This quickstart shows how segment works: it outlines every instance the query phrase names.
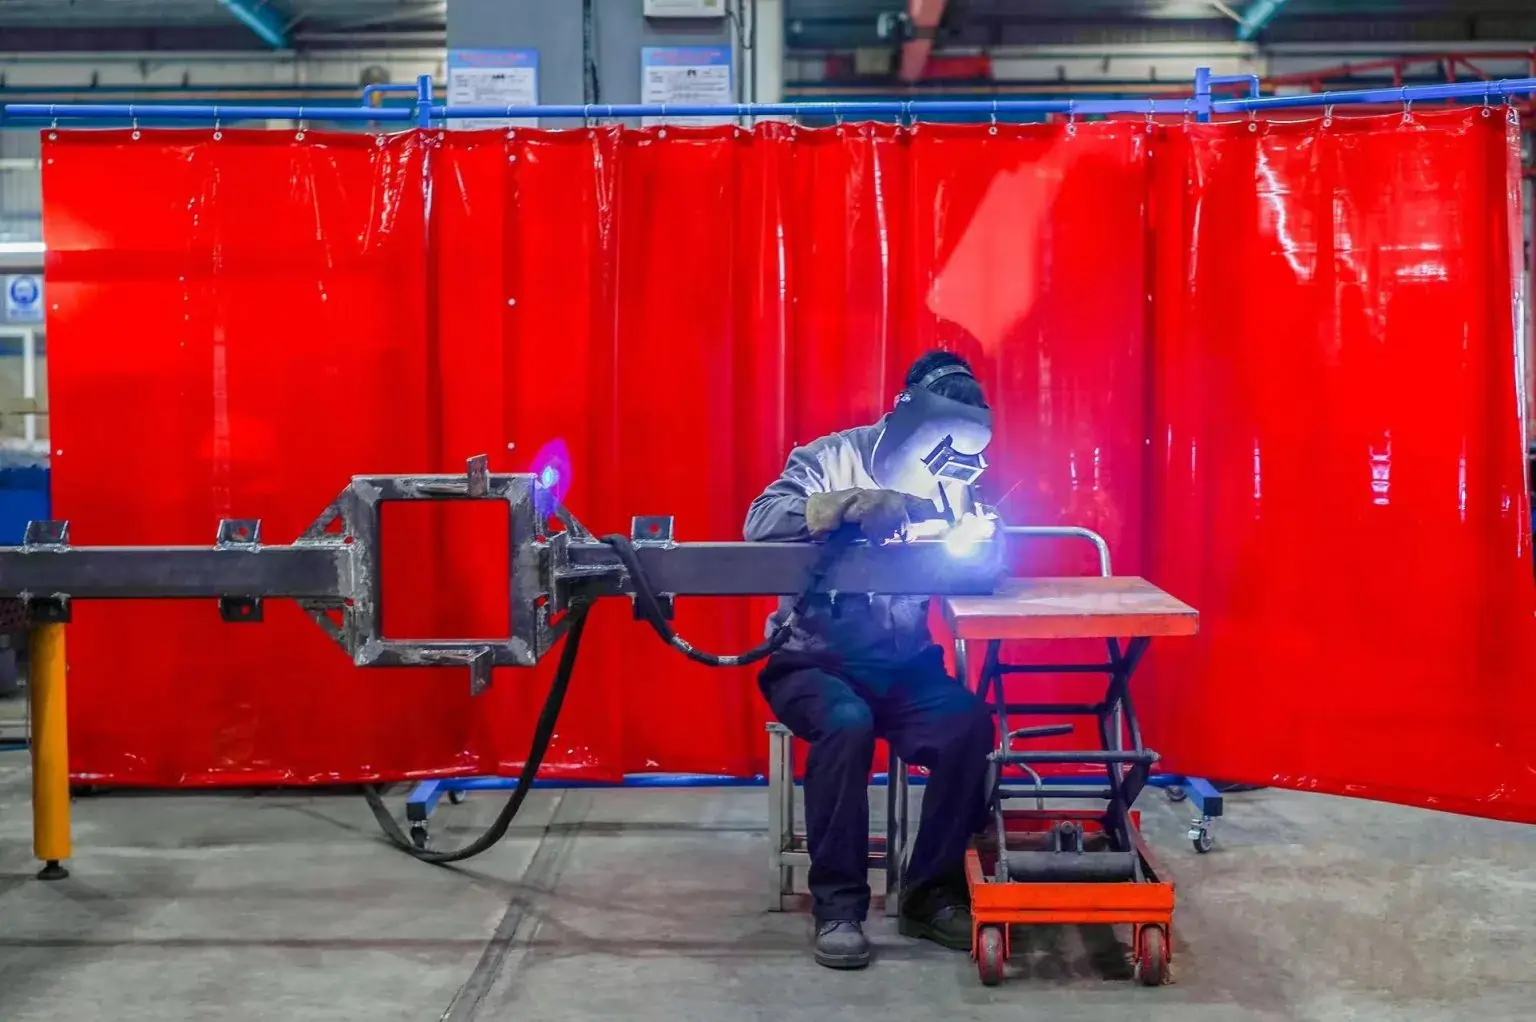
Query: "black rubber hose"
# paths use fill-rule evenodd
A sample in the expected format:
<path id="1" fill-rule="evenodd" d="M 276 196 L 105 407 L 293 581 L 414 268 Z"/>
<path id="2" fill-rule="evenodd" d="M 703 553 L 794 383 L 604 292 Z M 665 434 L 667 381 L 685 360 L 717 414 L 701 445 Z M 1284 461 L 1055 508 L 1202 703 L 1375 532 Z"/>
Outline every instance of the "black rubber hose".
<path id="1" fill-rule="evenodd" d="M 761 643 L 738 655 L 717 655 L 698 649 L 673 630 L 641 564 L 632 542 L 628 537 L 616 534 L 603 537 L 602 542 L 613 548 L 628 572 L 635 591 L 636 605 L 642 617 L 664 641 L 694 661 L 716 667 L 742 666 L 757 662 L 771 655 L 783 646 L 791 635 L 793 617 L 803 614 L 836 560 L 858 535 L 857 528 L 845 526 L 830 536 L 793 608 L 792 615 Z"/>
<path id="2" fill-rule="evenodd" d="M 574 669 L 577 654 L 591 604 L 590 600 L 577 600 L 569 610 L 567 635 L 558 666 L 536 725 L 531 745 L 514 790 L 490 827 L 475 840 L 457 849 L 438 851 L 417 848 L 392 816 L 377 786 L 364 786 L 364 797 L 384 833 L 392 843 L 416 859 L 441 866 L 469 859 L 491 848 L 504 836 L 531 788 L 552 737 Z M 614 549 L 631 577 L 642 616 L 667 643 L 698 662 L 713 666 L 739 666 L 762 660 L 783 646 L 790 636 L 792 618 L 804 612 L 836 560 L 859 534 L 855 527 L 844 527 L 830 536 L 793 608 L 791 619 L 780 626 L 761 644 L 737 656 L 717 656 L 697 649 L 673 632 L 629 538 L 618 535 L 606 536 L 602 541 Z"/>
<path id="3" fill-rule="evenodd" d="M 567 635 L 553 680 L 536 724 L 528 755 L 519 774 L 517 785 L 490 827 L 475 840 L 459 848 L 439 851 L 417 848 L 392 816 L 377 786 L 364 786 L 365 799 L 386 836 L 398 847 L 415 858 L 432 864 L 445 865 L 468 859 L 491 848 L 504 836 L 530 790 L 549 745 L 571 680 L 583 632 L 591 606 L 590 601 L 578 600 L 569 610 Z"/>

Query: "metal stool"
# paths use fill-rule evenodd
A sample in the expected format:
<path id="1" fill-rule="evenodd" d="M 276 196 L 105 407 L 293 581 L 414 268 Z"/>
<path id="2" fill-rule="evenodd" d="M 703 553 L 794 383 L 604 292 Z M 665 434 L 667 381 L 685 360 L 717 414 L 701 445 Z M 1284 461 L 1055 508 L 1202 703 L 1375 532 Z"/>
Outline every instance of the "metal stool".
<path id="1" fill-rule="evenodd" d="M 765 726 L 769 737 L 768 769 L 770 862 L 771 881 L 769 911 L 786 911 L 786 898 L 794 894 L 793 869 L 810 867 L 810 859 L 804 834 L 796 830 L 793 736 L 789 728 L 777 722 L 770 722 Z M 886 788 L 887 801 L 886 832 L 884 836 L 872 836 L 868 868 L 885 872 L 885 915 L 895 917 L 899 908 L 902 875 L 907 852 L 909 805 L 909 779 L 906 765 L 891 753 Z"/>

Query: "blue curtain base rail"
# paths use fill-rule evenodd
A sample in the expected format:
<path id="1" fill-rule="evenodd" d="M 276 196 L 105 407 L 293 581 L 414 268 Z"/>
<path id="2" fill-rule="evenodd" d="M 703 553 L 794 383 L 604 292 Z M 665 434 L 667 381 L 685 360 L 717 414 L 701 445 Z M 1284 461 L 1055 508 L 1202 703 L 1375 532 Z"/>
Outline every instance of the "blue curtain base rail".
<path id="1" fill-rule="evenodd" d="M 544 118 L 570 120 L 596 120 L 620 118 L 713 117 L 728 120 L 756 118 L 861 117 L 919 120 L 925 116 L 991 118 L 1041 114 L 1096 115 L 1185 115 L 1204 122 L 1214 115 L 1343 105 L 1444 102 L 1499 103 L 1536 94 L 1536 78 L 1457 82 L 1278 96 L 1258 96 L 1259 80 L 1253 75 L 1213 76 L 1208 68 L 1198 68 L 1188 98 L 1155 97 L 1059 99 L 869 100 L 717 105 L 572 104 L 507 107 L 439 105 L 435 103 L 432 76 L 420 75 L 415 85 L 399 84 L 366 87 L 359 106 L 313 105 L 301 106 L 193 105 L 189 104 L 13 103 L 0 106 L 0 125 L 71 121 L 164 122 L 230 122 L 262 120 L 411 123 L 424 128 L 461 118 Z M 414 93 L 411 107 L 373 106 L 374 101 L 386 95 Z M 1216 99 L 1213 89 L 1245 86 L 1248 96 Z"/>
<path id="2" fill-rule="evenodd" d="M 683 788 L 766 787 L 768 781 L 764 775 L 741 777 L 729 775 L 693 774 L 636 773 L 627 775 L 620 781 L 607 782 L 540 778 L 534 780 L 533 787 L 550 789 Z M 472 777 L 440 778 L 418 782 L 408 796 L 406 806 L 408 820 L 419 823 L 428 819 L 443 797 L 476 791 L 509 791 L 518 785 L 518 777 L 476 776 Z M 1184 789 L 1204 817 L 1215 818 L 1222 815 L 1222 795 L 1205 779 L 1173 774 L 1157 774 L 1147 781 L 1150 787 Z M 1082 779 L 1069 776 L 1043 777 L 1045 785 L 1078 783 Z M 889 780 L 888 774 L 881 772 L 872 775 L 871 786 L 885 786 Z M 926 775 L 913 772 L 908 780 L 911 785 L 920 786 L 926 782 Z"/>

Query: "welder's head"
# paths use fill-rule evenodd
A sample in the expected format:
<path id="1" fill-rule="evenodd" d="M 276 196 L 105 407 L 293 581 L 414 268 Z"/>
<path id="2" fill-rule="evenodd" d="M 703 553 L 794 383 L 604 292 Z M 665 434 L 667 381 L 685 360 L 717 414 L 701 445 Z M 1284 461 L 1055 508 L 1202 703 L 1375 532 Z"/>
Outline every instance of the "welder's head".
<path id="1" fill-rule="evenodd" d="M 983 453 L 991 440 L 992 420 L 981 387 L 967 361 L 952 352 L 935 350 L 918 357 L 906 374 L 903 388 L 885 422 L 873 456 L 873 472 L 880 486 L 924 495 L 938 490 L 940 479 L 972 485 L 987 466 Z"/>

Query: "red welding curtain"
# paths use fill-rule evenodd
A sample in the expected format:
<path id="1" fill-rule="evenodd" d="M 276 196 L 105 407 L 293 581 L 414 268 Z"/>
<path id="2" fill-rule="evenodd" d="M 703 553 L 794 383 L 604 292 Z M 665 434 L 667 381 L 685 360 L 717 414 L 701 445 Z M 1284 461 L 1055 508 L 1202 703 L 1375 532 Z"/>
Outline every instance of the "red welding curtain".
<path id="1" fill-rule="evenodd" d="M 521 469 L 544 440 L 564 438 L 576 469 L 571 507 L 594 529 L 624 529 L 632 513 L 675 513 L 683 538 L 735 538 L 744 509 L 795 442 L 879 415 L 910 358 L 930 345 L 954 346 L 976 360 L 998 410 L 1000 443 L 990 483 L 1012 521 L 1088 524 L 1108 534 L 1121 571 L 1146 570 L 1206 612 L 1206 638 L 1158 653 L 1142 697 L 1152 739 L 1174 763 L 1240 779 L 1269 779 L 1420 801 L 1453 795 L 1441 767 L 1339 745 L 1339 739 L 1493 748 L 1496 722 L 1464 709 L 1519 697 L 1508 682 L 1529 628 L 1530 564 L 1515 526 L 1522 506 L 1507 254 L 1503 126 L 1460 115 L 1457 122 L 1160 129 L 1152 146 L 1143 125 L 793 128 L 414 134 L 382 140 L 322 134 L 64 133 L 46 149 L 56 499 L 80 542 L 206 542 L 219 515 L 263 516 L 268 540 L 289 540 L 354 473 L 452 469 L 484 450 L 499 470 Z M 262 628 L 223 627 L 210 607 L 80 606 L 71 636 L 75 772 L 83 779 L 130 784 L 271 783 L 516 769 L 548 671 L 502 672 L 491 695 L 472 702 L 460 671 L 357 671 L 293 608 L 273 606 Z M 747 673 L 704 670 L 663 649 L 618 604 L 602 607 L 550 758 L 565 776 L 610 777 L 625 771 L 751 772 L 761 767 L 763 710 Z M 1395 532 L 1364 516 L 1373 580 L 1363 586 L 1337 522 L 1323 544 L 1279 548 L 1347 502 L 1360 437 L 1335 424 L 1354 394 L 1422 413 L 1421 386 L 1450 375 L 1464 384 L 1461 403 L 1435 400 L 1433 433 L 1466 444 L 1468 520 L 1438 520 L 1440 490 L 1403 481 L 1393 491 Z M 410 507 L 388 519 L 390 628 L 400 634 L 476 633 L 503 615 L 497 534 L 470 511 L 447 515 L 479 551 L 456 556 L 436 513 Z M 1412 308 L 1363 302 L 1377 276 L 1342 291 L 1337 269 L 1280 283 L 1276 235 L 1332 267 L 1336 251 L 1393 246 L 1396 288 L 1413 290 Z M 1321 458 L 1302 486 L 1266 474 L 1263 556 L 1249 556 L 1252 464 L 1235 469 L 1242 417 L 1259 415 L 1267 466 Z M 762 606 L 684 600 L 677 625 L 703 647 L 742 648 L 760 635 Z M 1304 578 L 1334 621 L 1300 660 L 1273 656 L 1295 623 L 1275 576 Z M 1475 759 L 1454 785 L 1459 808 L 1518 780 L 1519 752 Z M 1383 701 L 1404 684 L 1392 656 L 1420 663 L 1414 685 L 1442 685 L 1434 726 Z M 1409 655 L 1422 636 L 1386 632 L 1407 592 L 1436 607 L 1436 658 Z M 1379 213 L 1412 194 L 1423 208 L 1409 237 L 1395 238 Z M 1375 632 L 1350 632 L 1340 610 L 1385 598 Z M 1032 570 L 1083 570 L 1089 561 L 1066 550 L 1032 551 Z M 1431 425 L 1427 416 L 1395 427 L 1394 465 Z M 1170 472 L 1170 450 L 1211 449 L 1195 472 Z M 1252 738 L 1294 700 L 1279 746 Z M 1318 415 L 1295 429 L 1285 380 Z M 1346 677 L 1360 698 L 1321 710 Z M 1343 240 L 1333 201 L 1362 220 Z M 1452 267 L 1436 286 L 1413 266 Z"/>
<path id="2" fill-rule="evenodd" d="M 1283 124 L 1191 126 L 1166 132 L 1158 160 L 1150 527 L 1152 576 L 1202 610 L 1202 640 L 1157 648 L 1148 730 L 1185 770 L 1291 787 L 1357 794 L 1536 822 L 1536 689 L 1531 686 L 1533 598 L 1515 298 L 1521 263 L 1518 211 L 1518 128 L 1496 110 Z"/>

